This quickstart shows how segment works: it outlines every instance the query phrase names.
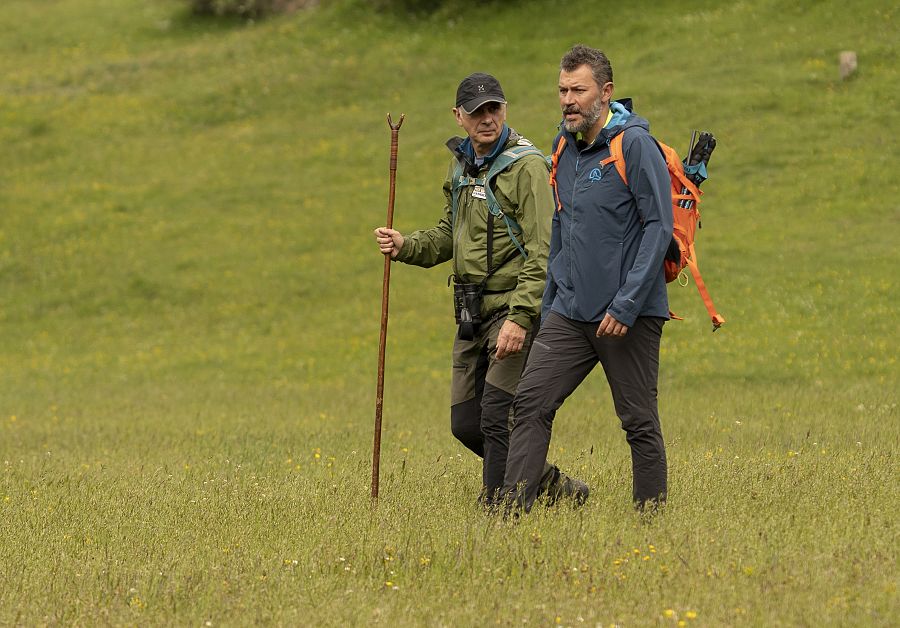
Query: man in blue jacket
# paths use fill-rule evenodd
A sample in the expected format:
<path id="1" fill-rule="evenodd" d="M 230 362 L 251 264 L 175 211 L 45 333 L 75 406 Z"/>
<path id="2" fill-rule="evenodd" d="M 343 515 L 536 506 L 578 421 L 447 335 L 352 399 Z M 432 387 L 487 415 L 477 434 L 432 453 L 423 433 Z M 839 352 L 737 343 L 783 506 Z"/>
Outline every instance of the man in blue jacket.
<path id="1" fill-rule="evenodd" d="M 664 501 L 667 489 L 667 464 L 657 407 L 657 388 L 660 342 L 663 325 L 669 315 L 663 259 L 672 236 L 673 223 L 669 174 L 662 153 L 650 135 L 648 122 L 632 113 L 630 100 L 614 101 L 611 63 L 601 51 L 577 44 L 562 58 L 558 94 L 564 119 L 553 147 L 558 159 L 555 185 L 557 209 L 553 219 L 546 287 L 542 304 L 542 323 L 517 391 L 504 487 L 509 502 L 528 511 L 532 507 L 550 443 L 552 424 L 556 411 L 599 361 L 603 368 L 632 454 L 633 500 L 640 509 Z M 620 177 L 613 163 L 601 163 L 610 156 L 609 141 L 621 133 L 627 183 Z"/>

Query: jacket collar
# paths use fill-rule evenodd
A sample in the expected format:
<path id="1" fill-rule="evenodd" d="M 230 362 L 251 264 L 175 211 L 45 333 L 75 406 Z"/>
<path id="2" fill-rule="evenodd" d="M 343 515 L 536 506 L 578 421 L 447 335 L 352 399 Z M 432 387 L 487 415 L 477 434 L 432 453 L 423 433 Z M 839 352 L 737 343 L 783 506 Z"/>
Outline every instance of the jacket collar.
<path id="1" fill-rule="evenodd" d="M 511 128 L 504 124 L 499 138 L 494 147 L 489 155 L 485 156 L 483 164 L 480 167 L 475 165 L 476 156 L 470 138 L 453 137 L 446 142 L 447 146 L 465 166 L 473 168 L 477 170 L 489 164 L 501 153 L 505 150 L 506 146 L 514 132 Z"/>
<path id="2" fill-rule="evenodd" d="M 631 97 L 610 102 L 610 112 L 612 116 L 601 130 L 592 144 L 592 146 L 598 146 L 609 143 L 612 138 L 623 130 L 633 116 L 632 103 Z M 564 122 L 561 121 L 559 126 L 562 134 L 572 146 L 577 146 L 576 136 L 565 129 Z"/>

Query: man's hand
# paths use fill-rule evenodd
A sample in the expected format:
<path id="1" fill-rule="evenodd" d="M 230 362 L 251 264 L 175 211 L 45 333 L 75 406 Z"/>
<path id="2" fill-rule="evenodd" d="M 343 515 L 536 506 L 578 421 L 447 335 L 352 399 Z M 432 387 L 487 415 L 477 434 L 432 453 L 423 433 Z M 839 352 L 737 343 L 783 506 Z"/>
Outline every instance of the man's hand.
<path id="1" fill-rule="evenodd" d="M 518 352 L 523 348 L 527 330 L 513 321 L 505 320 L 498 335 L 496 346 L 496 359 L 501 360 L 507 356 Z"/>
<path id="2" fill-rule="evenodd" d="M 397 257 L 403 245 L 405 240 L 401 233 L 395 230 L 384 227 L 374 229 L 374 234 L 380 249 L 383 254 L 390 255 L 393 260 Z"/>
<path id="3" fill-rule="evenodd" d="M 597 330 L 596 335 L 598 337 L 609 336 L 622 337 L 628 332 L 629 327 L 616 320 L 615 318 L 608 313 L 606 313 Z"/>

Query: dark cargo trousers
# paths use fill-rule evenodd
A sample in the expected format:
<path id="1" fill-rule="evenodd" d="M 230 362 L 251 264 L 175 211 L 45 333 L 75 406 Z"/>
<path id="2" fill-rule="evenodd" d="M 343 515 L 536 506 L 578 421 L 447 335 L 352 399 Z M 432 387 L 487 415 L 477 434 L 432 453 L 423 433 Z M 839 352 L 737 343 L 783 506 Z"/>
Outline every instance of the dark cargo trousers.
<path id="1" fill-rule="evenodd" d="M 509 441 L 510 413 L 514 397 L 530 348 L 534 329 L 528 331 L 523 347 L 519 352 L 498 361 L 495 356 L 497 338 L 505 319 L 506 310 L 502 310 L 480 325 L 472 340 L 455 339 L 453 350 L 453 369 L 451 387 L 451 429 L 454 436 L 466 447 L 483 459 L 483 486 L 481 500 L 488 504 L 494 502 L 503 485 Z M 546 492 L 561 476 L 555 465 L 543 464 L 537 481 L 539 493 Z"/>
<path id="2" fill-rule="evenodd" d="M 535 340 L 515 397 L 514 414 L 504 486 L 504 495 L 528 512 L 535 501 L 551 437 L 552 423 L 558 408 L 587 376 L 598 362 L 602 365 L 611 390 L 616 412 L 631 449 L 633 477 L 633 499 L 641 507 L 649 500 L 665 500 L 667 488 L 667 463 L 657 406 L 657 389 L 660 342 L 664 319 L 653 317 L 639 317 L 624 337 L 596 337 L 597 323 L 582 323 L 552 312 L 544 322 Z"/>

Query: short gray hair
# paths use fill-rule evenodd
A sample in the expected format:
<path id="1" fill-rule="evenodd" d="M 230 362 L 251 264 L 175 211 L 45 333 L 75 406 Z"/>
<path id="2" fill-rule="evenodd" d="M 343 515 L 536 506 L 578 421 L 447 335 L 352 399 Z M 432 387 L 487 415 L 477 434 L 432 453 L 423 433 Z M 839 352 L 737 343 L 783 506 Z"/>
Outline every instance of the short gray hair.
<path id="1" fill-rule="evenodd" d="M 560 70 L 567 72 L 571 72 L 583 65 L 590 66 L 593 77 L 598 86 L 602 87 L 605 83 L 613 81 L 613 71 L 609 60 L 602 51 L 580 44 L 575 44 L 563 57 L 560 64 Z"/>

